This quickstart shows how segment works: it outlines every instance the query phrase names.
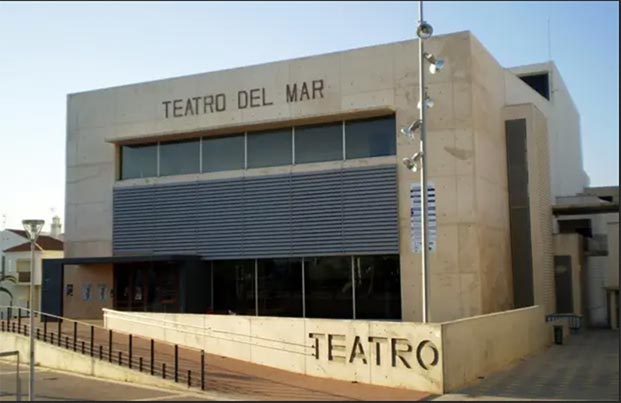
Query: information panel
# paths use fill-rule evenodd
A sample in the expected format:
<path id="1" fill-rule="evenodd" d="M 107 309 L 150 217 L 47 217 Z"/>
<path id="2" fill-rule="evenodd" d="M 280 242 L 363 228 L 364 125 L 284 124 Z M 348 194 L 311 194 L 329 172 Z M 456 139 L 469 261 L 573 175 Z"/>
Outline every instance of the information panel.
<path id="1" fill-rule="evenodd" d="M 422 242 L 421 241 L 422 236 L 421 223 L 421 184 L 417 182 L 411 184 L 410 193 L 411 218 L 410 222 L 411 232 L 411 248 L 414 253 L 421 253 Z M 430 251 L 435 251 L 436 247 L 436 195 L 434 183 L 427 182 L 427 202 L 428 222 L 427 226 L 428 230 L 428 247 Z"/>

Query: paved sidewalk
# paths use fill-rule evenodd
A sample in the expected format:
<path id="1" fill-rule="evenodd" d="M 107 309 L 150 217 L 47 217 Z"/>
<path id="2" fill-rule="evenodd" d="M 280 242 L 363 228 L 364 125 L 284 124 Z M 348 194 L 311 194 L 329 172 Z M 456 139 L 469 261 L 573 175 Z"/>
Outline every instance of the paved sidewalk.
<path id="1" fill-rule="evenodd" d="M 605 330 L 583 330 L 581 334 L 569 336 L 564 345 L 553 345 L 545 351 L 533 357 L 524 360 L 511 368 L 492 375 L 479 382 L 454 393 L 437 397 L 430 400 L 547 400 L 596 400 L 619 401 L 619 331 Z"/>
<path id="2" fill-rule="evenodd" d="M 308 376 L 211 354 L 205 354 L 205 391 L 241 400 L 299 400 L 401 400 L 405 401 L 422 400 L 430 395 L 426 392 L 386 387 Z M 191 369 L 192 391 L 200 392 L 200 352 L 189 348 L 179 348 L 179 383 L 187 384 L 187 371 Z M 154 366 L 156 376 L 162 377 L 162 363 L 166 363 L 166 379 L 170 380 L 173 376 L 174 347 L 167 343 L 155 341 L 155 349 L 156 353 Z M 133 362 L 132 366 L 136 370 L 140 358 L 143 358 L 143 372 L 150 371 L 150 340 L 135 336 L 132 340 Z M 111 362 L 118 364 L 120 351 L 122 366 L 128 366 L 128 335 L 114 332 Z M 104 359 L 108 360 L 108 332 L 96 327 L 94 334 L 94 356 L 98 357 L 100 348 Z M 86 354 L 90 354 L 90 329 L 81 325 L 78 329 L 76 351 L 81 352 L 83 341 Z M 73 328 L 71 324 L 62 325 L 61 346 L 73 349 Z M 49 343 L 49 334 L 54 333 L 55 345 L 58 340 L 56 323 L 48 323 L 47 330 Z M 26 321 L 22 321 L 22 328 L 27 328 Z M 44 333 L 39 326 L 41 339 Z M 28 330 L 22 330 L 23 335 Z"/>
<path id="3" fill-rule="evenodd" d="M 147 401 L 156 400 L 160 401 L 219 400 L 222 397 L 182 391 L 172 391 L 164 389 L 102 379 L 89 376 L 71 374 L 66 372 L 43 368 L 35 367 L 35 400 L 42 401 L 91 401 L 104 400 Z M 0 362 L 0 401 L 13 401 L 17 399 L 16 390 L 15 363 Z M 29 374 L 28 365 L 21 364 L 20 368 L 21 400 L 24 401 L 28 400 L 28 384 Z"/>

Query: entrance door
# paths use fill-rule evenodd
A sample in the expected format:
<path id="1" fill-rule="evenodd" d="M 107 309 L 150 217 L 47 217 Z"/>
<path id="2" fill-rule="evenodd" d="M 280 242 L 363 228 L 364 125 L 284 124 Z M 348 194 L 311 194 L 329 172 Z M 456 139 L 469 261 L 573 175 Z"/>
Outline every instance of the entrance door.
<path id="1" fill-rule="evenodd" d="M 571 256 L 565 255 L 560 256 L 554 256 L 555 278 L 556 304 L 556 313 L 574 313 L 573 306 L 572 277 Z"/>
<path id="2" fill-rule="evenodd" d="M 146 311 L 147 287 L 148 281 L 147 277 L 149 269 L 148 267 L 121 264 L 123 265 L 115 265 L 114 272 L 115 291 L 114 298 L 114 308 L 118 310 L 131 311 Z"/>
<path id="3" fill-rule="evenodd" d="M 114 273 L 115 292 L 114 299 L 114 309 L 129 311 L 168 312 L 179 312 L 179 270 L 176 265 L 160 263 L 134 263 L 130 264 L 115 264 Z"/>

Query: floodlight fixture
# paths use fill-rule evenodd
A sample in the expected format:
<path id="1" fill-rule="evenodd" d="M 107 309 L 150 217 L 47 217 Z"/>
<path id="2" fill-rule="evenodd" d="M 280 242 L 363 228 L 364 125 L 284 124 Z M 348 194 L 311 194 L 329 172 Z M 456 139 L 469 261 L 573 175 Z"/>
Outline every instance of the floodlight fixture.
<path id="1" fill-rule="evenodd" d="M 421 127 L 422 123 L 422 120 L 418 119 L 411 123 L 408 127 L 402 128 L 400 130 L 401 134 L 407 137 L 411 138 L 414 136 L 414 132 Z"/>
<path id="2" fill-rule="evenodd" d="M 430 63 L 429 70 L 431 74 L 435 74 L 443 69 L 445 64 L 445 61 L 441 59 L 436 59 L 434 55 L 430 53 L 425 52 L 424 54 L 424 58 Z"/>
<path id="3" fill-rule="evenodd" d="M 425 100 L 425 107 L 429 109 L 429 108 L 433 108 L 433 107 L 435 104 L 433 100 L 429 97 L 428 96 Z M 421 102 L 419 101 L 417 105 L 417 108 L 420 109 L 421 107 Z"/>
<path id="4" fill-rule="evenodd" d="M 431 37 L 433 33 L 433 27 L 425 21 L 421 21 L 418 26 L 416 31 L 417 35 L 420 39 L 427 39 Z"/>

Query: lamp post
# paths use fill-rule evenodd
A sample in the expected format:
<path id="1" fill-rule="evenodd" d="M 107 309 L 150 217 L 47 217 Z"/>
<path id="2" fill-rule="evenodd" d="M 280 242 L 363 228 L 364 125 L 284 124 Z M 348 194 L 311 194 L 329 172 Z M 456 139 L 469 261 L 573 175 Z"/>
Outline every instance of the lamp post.
<path id="1" fill-rule="evenodd" d="M 433 33 L 433 27 L 423 20 L 423 4 L 422 0 L 419 3 L 419 19 L 416 32 L 419 39 L 418 44 L 419 68 L 419 119 L 412 123 L 406 128 L 401 129 L 401 133 L 410 138 L 414 138 L 414 133 L 418 128 L 420 132 L 420 140 L 419 151 L 409 158 L 405 158 L 403 162 L 408 169 L 414 172 L 420 171 L 421 191 L 421 237 L 422 289 L 422 321 L 426 324 L 429 320 L 429 299 L 428 252 L 428 209 L 427 205 L 426 134 L 426 109 L 433 107 L 433 102 L 427 95 L 425 83 L 424 59 L 430 64 L 429 68 L 431 75 L 441 71 L 444 66 L 444 61 L 436 58 L 431 54 L 424 51 L 424 40 L 429 38 Z"/>
<path id="2" fill-rule="evenodd" d="M 34 402 L 34 288 L 35 266 L 35 245 L 42 228 L 44 224 L 43 220 L 30 219 L 32 220 L 23 220 L 22 223 L 31 244 L 31 267 L 30 274 L 29 309 L 29 338 L 30 344 L 29 357 L 29 400 Z"/>

